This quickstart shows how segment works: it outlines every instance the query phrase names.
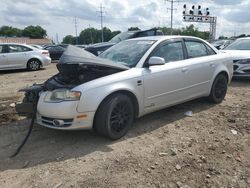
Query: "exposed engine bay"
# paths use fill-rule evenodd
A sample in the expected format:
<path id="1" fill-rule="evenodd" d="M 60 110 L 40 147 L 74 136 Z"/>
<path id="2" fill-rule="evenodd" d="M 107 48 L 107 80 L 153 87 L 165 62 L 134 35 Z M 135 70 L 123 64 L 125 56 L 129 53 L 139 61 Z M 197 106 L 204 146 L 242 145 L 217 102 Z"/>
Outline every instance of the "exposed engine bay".
<path id="1" fill-rule="evenodd" d="M 82 49 L 73 46 L 69 46 L 60 59 L 58 65 L 57 63 L 57 68 L 59 73 L 53 76 L 43 83 L 41 84 L 35 84 L 31 87 L 20 90 L 21 92 L 25 92 L 25 96 L 22 103 L 16 106 L 16 111 L 22 115 L 26 115 L 30 116 L 34 111 L 34 103 L 36 103 L 39 98 L 39 93 L 42 91 L 52 91 L 56 89 L 66 88 L 67 89 L 71 89 L 77 86 L 90 81 L 96 79 L 126 70 L 130 68 L 123 65 L 117 64 L 111 61 L 97 57 L 90 53 Z"/>

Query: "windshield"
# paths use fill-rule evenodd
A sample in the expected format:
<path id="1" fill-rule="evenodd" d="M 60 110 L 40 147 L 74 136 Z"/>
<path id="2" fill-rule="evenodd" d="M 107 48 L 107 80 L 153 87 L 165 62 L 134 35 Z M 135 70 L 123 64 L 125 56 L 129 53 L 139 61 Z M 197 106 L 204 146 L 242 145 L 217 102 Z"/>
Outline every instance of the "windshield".
<path id="1" fill-rule="evenodd" d="M 100 53 L 99 57 L 111 60 L 115 62 L 115 63 L 122 64 L 129 67 L 134 67 L 139 61 L 146 52 L 153 44 L 156 41 L 150 40 L 130 40 L 126 41 L 123 41 L 113 46 L 105 51 L 101 54 Z"/>
<path id="2" fill-rule="evenodd" d="M 225 48 L 223 49 L 226 50 L 250 50 L 250 39 L 239 39 L 241 40 L 237 40 L 229 45 Z"/>
<path id="3" fill-rule="evenodd" d="M 110 42 L 117 43 L 124 40 L 131 38 L 131 36 L 135 33 L 133 32 L 124 32 L 122 33 L 121 33 L 113 37 L 110 41 Z"/>

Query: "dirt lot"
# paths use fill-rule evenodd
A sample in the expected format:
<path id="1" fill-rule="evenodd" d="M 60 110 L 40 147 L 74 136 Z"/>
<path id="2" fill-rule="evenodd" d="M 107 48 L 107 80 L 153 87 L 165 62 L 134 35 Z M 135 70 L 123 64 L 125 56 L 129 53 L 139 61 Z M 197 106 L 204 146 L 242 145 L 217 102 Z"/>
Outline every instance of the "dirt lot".
<path id="1" fill-rule="evenodd" d="M 14 158 L 9 158 L 23 138 L 27 131 L 29 120 L 23 119 L 14 114 L 14 109 L 9 106 L 20 99 L 20 94 L 17 94 L 17 90 L 34 82 L 40 83 L 56 72 L 55 63 L 46 69 L 36 72 L 16 71 L 0 72 L 0 153 L 0 187 L 51 187 L 55 188 L 62 187 L 188 187 L 238 187 L 243 188 L 250 187 L 250 80 L 233 81 L 224 102 L 218 105 L 212 105 L 202 99 L 196 100 L 148 115 L 136 121 L 126 137 L 114 142 L 101 137 L 90 131 L 66 132 L 47 129 L 39 126 L 35 127 L 29 140 L 19 155 Z M 183 114 L 189 110 L 193 111 L 193 117 L 187 117 Z"/>

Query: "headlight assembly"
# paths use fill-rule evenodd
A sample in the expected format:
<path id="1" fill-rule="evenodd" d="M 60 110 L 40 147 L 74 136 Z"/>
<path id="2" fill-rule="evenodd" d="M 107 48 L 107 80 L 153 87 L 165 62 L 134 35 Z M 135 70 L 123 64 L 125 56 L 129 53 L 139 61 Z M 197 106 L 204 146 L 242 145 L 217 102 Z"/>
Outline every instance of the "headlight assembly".
<path id="1" fill-rule="evenodd" d="M 53 102 L 70 101 L 75 101 L 80 100 L 81 94 L 81 92 L 77 91 L 72 91 L 64 89 L 58 89 L 53 91 L 47 92 L 47 93 L 44 100 L 46 101 L 44 102 Z"/>

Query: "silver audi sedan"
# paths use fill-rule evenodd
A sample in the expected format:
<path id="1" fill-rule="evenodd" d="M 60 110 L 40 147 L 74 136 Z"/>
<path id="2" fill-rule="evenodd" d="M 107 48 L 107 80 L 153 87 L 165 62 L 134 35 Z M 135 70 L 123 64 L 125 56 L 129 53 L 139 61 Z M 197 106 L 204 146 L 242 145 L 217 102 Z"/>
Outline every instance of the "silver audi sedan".
<path id="1" fill-rule="evenodd" d="M 51 59 L 49 56 L 49 52 L 46 50 L 38 49 L 32 46 L 23 44 L 11 43 L 1 43 L 0 46 L 0 70 L 20 69 L 37 70 L 50 64 L 51 63 Z"/>
<path id="2" fill-rule="evenodd" d="M 81 49 L 71 46 L 66 50 L 57 66 L 59 73 L 49 79 L 44 83 L 25 90 L 26 92 L 26 103 L 32 103 L 32 100 L 37 102 L 36 118 L 38 124 L 49 128 L 65 130 L 92 129 L 92 128 L 102 135 L 112 139 L 118 139 L 126 134 L 135 119 L 149 113 L 197 98 L 205 97 L 214 103 L 218 103 L 222 102 L 226 94 L 228 85 L 231 80 L 233 72 L 233 63 L 230 56 L 220 52 L 204 40 L 195 37 L 183 36 L 154 36 L 127 40 L 119 43 L 110 48 L 97 57 Z"/>

